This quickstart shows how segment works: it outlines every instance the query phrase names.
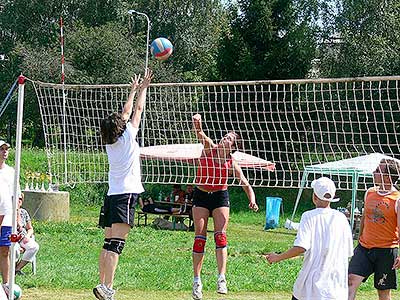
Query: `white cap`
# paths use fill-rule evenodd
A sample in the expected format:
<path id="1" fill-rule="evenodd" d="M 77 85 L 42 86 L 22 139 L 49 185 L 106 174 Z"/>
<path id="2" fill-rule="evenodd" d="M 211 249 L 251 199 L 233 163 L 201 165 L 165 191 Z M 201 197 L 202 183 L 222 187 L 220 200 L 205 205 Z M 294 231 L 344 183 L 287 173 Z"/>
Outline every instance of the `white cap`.
<path id="1" fill-rule="evenodd" d="M 0 140 L 0 147 L 4 146 L 2 145 L 7 145 L 9 148 L 10 146 L 11 145 L 6 142 L 2 140 Z"/>
<path id="2" fill-rule="evenodd" d="M 336 188 L 334 182 L 329 178 L 325 177 L 321 177 L 317 179 L 312 181 L 311 185 L 312 189 L 313 187 L 314 193 L 319 199 L 330 202 L 336 202 L 340 200 L 339 198 L 334 198 L 336 193 Z"/>

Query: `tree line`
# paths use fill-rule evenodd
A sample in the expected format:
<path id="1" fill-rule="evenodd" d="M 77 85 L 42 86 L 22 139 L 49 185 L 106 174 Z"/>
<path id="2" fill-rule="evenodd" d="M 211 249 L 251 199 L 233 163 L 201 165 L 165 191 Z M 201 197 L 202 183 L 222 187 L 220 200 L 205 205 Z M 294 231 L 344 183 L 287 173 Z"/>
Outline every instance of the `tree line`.
<path id="1" fill-rule="evenodd" d="M 303 78 L 312 77 L 348 77 L 386 75 L 398 75 L 400 66 L 400 1 L 366 0 L 362 1 L 346 0 L 175 0 L 168 1 L 150 0 L 80 0 L 0 0 L 0 102 L 4 98 L 12 84 L 20 73 L 35 80 L 59 83 L 61 78 L 60 30 L 59 21 L 61 16 L 64 20 L 64 42 L 66 83 L 96 84 L 127 83 L 133 73 L 142 73 L 145 64 L 147 22 L 143 16 L 126 13 L 131 9 L 147 14 L 151 22 L 150 41 L 158 37 L 167 37 L 174 46 L 174 53 L 165 63 L 150 59 L 150 66 L 156 73 L 155 82 L 217 81 Z M 34 145 L 44 145 L 36 99 L 28 87 L 25 115 L 24 136 Z M 4 138 L 9 128 L 14 128 L 16 105 L 14 100 L 0 120 L 0 136 Z"/>

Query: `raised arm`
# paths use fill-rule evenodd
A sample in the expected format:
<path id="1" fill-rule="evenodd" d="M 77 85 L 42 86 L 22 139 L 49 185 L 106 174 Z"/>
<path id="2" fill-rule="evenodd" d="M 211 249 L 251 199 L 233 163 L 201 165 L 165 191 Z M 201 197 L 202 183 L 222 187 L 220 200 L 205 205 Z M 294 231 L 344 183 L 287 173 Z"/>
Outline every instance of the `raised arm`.
<path id="1" fill-rule="evenodd" d="M 202 129 L 202 122 L 201 115 L 199 114 L 197 114 L 192 117 L 194 130 L 199 141 L 202 143 L 204 147 L 204 151 L 207 152 L 216 147 L 216 146 L 212 140 L 206 135 Z"/>
<path id="2" fill-rule="evenodd" d="M 147 92 L 147 89 L 150 84 L 151 80 L 153 77 L 152 71 L 149 69 L 147 69 L 142 83 L 141 82 L 139 93 L 136 102 L 134 110 L 132 119 L 131 120 L 132 125 L 134 128 L 138 128 L 140 123 L 142 114 L 144 110 Z"/>
<path id="3" fill-rule="evenodd" d="M 253 190 L 238 163 L 234 162 L 233 161 L 233 166 L 235 174 L 235 175 L 238 179 L 239 177 L 240 183 L 247 196 L 249 200 L 249 208 L 255 211 L 258 211 L 258 204 L 257 206 L 255 195 Z"/>
<path id="4" fill-rule="evenodd" d="M 128 99 L 124 105 L 122 112 L 122 116 L 123 120 L 128 121 L 130 116 L 132 112 L 133 104 L 133 100 L 135 96 L 136 92 L 139 87 L 139 85 L 140 75 L 136 75 L 136 73 L 132 79 L 131 77 L 132 82 L 131 83 L 131 89 Z"/>

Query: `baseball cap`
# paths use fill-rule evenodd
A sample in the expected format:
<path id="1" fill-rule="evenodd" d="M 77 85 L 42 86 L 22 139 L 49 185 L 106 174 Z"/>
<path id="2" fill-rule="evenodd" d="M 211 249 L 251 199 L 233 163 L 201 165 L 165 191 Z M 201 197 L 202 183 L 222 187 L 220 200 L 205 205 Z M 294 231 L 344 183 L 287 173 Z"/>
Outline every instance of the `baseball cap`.
<path id="1" fill-rule="evenodd" d="M 339 198 L 334 198 L 336 193 L 336 188 L 334 183 L 330 178 L 326 177 L 321 177 L 317 179 L 312 181 L 311 186 L 313 189 L 314 193 L 319 199 L 330 202 L 336 202 L 340 200 Z"/>
<path id="2" fill-rule="evenodd" d="M 4 146 L 2 145 L 7 145 L 9 148 L 10 146 L 11 145 L 6 142 L 2 140 L 0 140 L 0 147 Z"/>

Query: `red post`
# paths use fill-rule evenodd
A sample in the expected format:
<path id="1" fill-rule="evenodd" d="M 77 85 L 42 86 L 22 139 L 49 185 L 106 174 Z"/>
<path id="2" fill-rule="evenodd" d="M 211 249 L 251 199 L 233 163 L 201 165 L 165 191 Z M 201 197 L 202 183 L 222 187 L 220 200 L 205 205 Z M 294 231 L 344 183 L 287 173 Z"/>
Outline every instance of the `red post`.
<path id="1" fill-rule="evenodd" d="M 18 84 L 20 84 L 20 85 L 25 83 L 26 77 L 21 74 L 18 78 Z"/>

